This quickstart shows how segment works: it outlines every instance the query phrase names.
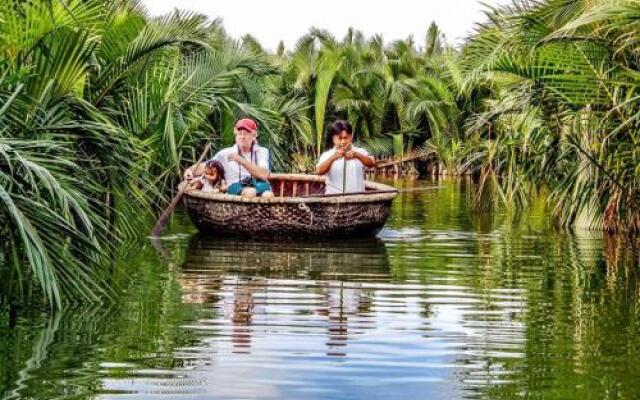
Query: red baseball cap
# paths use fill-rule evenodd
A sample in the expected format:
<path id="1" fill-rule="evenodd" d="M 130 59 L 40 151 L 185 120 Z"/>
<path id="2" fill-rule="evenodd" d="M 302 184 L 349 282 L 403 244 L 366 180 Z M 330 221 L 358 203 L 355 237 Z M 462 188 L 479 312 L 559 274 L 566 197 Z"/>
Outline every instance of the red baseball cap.
<path id="1" fill-rule="evenodd" d="M 242 129 L 253 133 L 257 132 L 257 125 L 255 121 L 249 118 L 244 118 L 239 120 L 238 120 L 235 125 L 235 129 L 239 130 Z"/>

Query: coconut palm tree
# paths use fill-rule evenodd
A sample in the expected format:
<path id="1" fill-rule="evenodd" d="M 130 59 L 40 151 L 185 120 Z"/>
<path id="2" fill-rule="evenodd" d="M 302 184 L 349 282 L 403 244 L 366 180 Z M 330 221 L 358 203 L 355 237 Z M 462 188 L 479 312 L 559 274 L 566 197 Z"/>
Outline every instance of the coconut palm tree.
<path id="1" fill-rule="evenodd" d="M 492 10 L 490 21 L 481 27 L 462 52 L 468 87 L 476 82 L 491 81 L 496 89 L 487 101 L 495 104 L 479 114 L 476 120 L 490 121 L 494 130 L 491 136 L 485 134 L 484 139 L 492 143 L 508 135 L 516 146 L 499 159 L 482 157 L 477 169 L 484 171 L 519 164 L 523 167 L 511 172 L 519 179 L 497 179 L 498 186 L 515 185 L 526 192 L 529 183 L 548 186 L 555 212 L 562 224 L 606 229 L 612 231 L 637 231 L 639 218 L 638 153 L 634 149 L 638 142 L 636 74 L 638 69 L 632 37 L 635 33 L 634 26 L 616 14 L 623 7 L 625 11 L 638 12 L 636 2 L 599 1 L 595 2 L 570 1 L 558 2 L 549 1 L 538 3 L 514 2 L 512 6 Z"/>
<path id="2" fill-rule="evenodd" d="M 178 12 L 151 19 L 136 1 L 105 2 L 101 0 L 31 1 L 8 0 L 0 5 L 0 127 L 0 233 L 10 239 L 1 244 L 0 274 L 4 277 L 2 295 L 10 298 L 29 292 L 37 283 L 38 291 L 52 306 L 59 307 L 64 300 L 80 298 L 96 301 L 109 292 L 101 283 L 114 245 L 126 237 L 137 236 L 142 222 L 152 213 L 151 205 L 172 181 L 194 144 L 205 140 L 224 141 L 224 135 L 214 128 L 229 126 L 236 116 L 250 114 L 263 121 L 267 140 L 279 140 L 273 128 L 281 115 L 251 102 L 257 81 L 277 71 L 269 62 L 226 37 L 218 21 L 209 21 L 201 15 Z M 280 107 L 293 119 L 297 110 L 295 103 Z"/>

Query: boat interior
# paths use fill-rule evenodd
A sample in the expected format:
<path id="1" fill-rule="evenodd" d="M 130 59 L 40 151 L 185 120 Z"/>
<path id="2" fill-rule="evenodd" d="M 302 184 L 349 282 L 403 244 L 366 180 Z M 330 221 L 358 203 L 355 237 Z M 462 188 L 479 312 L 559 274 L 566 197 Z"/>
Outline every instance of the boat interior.
<path id="1" fill-rule="evenodd" d="M 312 196 L 319 195 L 324 195 L 325 191 L 325 177 L 314 175 L 292 174 L 273 174 L 268 178 L 275 196 L 279 198 Z M 371 183 L 367 181 L 365 190 L 368 192 L 383 189 L 387 187 L 382 188 L 376 187 Z"/>
<path id="2" fill-rule="evenodd" d="M 269 180 L 273 191 L 276 197 L 295 197 L 315 195 L 320 195 L 325 193 L 325 183 L 323 178 L 319 176 L 302 176 L 278 174 L 272 174 Z"/>

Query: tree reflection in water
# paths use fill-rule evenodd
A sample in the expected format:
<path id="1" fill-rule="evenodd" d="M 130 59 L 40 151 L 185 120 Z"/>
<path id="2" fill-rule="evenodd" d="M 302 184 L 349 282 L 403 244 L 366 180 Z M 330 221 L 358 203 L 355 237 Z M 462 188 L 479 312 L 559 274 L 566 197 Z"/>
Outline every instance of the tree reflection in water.
<path id="1" fill-rule="evenodd" d="M 637 398 L 640 386 L 640 291 L 639 244 L 583 231 L 572 233 L 551 229 L 542 211 L 511 221 L 503 214 L 476 214 L 468 210 L 465 191 L 444 181 L 438 190 L 405 193 L 394 202 L 392 215 L 379 240 L 320 243 L 279 243 L 193 238 L 186 227 L 161 239 L 166 248 L 156 252 L 142 244 L 130 258 L 119 259 L 112 280 L 123 292 L 109 307 L 84 306 L 66 308 L 56 315 L 24 304 L 17 318 L 0 315 L 0 398 L 102 398 L 212 398 L 468 398 L 509 399 L 523 397 L 561 399 Z"/>

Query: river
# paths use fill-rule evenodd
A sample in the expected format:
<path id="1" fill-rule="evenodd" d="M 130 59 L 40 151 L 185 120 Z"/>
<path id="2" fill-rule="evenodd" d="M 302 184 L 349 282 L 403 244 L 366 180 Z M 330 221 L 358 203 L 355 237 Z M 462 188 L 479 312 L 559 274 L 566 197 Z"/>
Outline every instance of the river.
<path id="1" fill-rule="evenodd" d="M 0 399 L 509 399 L 513 398 L 578 399 L 629 399 L 640 398 L 640 295 L 638 254 L 616 240 L 591 232 L 568 232 L 554 229 L 543 203 L 533 205 L 531 212 L 514 217 L 506 212 L 474 212 L 470 206 L 472 195 L 463 182 L 398 182 L 394 184 L 413 188 L 395 200 L 389 222 L 375 239 L 326 242 L 271 242 L 200 237 L 182 215 L 158 247 L 147 241 L 123 254 L 115 267 L 113 281 L 121 290 L 120 297 L 102 306 L 72 305 L 57 313 L 24 310 L 15 321 L 0 320 Z"/>

